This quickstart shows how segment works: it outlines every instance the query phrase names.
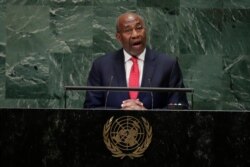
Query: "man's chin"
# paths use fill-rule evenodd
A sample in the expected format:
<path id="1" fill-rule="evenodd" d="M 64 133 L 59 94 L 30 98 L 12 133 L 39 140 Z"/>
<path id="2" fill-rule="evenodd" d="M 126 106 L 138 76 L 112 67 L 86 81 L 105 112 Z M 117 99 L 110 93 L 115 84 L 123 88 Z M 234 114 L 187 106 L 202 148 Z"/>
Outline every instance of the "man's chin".
<path id="1" fill-rule="evenodd" d="M 144 51 L 145 47 L 141 46 L 132 46 L 131 51 L 132 54 L 134 55 L 138 55 L 142 53 Z"/>

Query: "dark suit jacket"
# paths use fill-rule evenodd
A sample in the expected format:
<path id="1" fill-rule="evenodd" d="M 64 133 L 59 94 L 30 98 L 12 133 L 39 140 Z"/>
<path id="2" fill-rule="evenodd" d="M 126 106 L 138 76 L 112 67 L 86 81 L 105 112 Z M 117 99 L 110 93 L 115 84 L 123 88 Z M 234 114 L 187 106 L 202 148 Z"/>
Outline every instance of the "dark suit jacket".
<path id="1" fill-rule="evenodd" d="M 163 54 L 158 53 L 148 48 L 147 47 L 145 57 L 143 74 L 142 78 L 141 87 L 168 87 L 173 88 L 180 87 L 184 87 L 181 70 L 178 63 L 175 59 Z M 107 54 L 104 56 L 100 57 L 93 62 L 92 67 L 89 74 L 88 79 L 87 86 L 114 86 L 127 87 L 125 71 L 124 57 L 123 50 L 121 49 L 113 53 Z M 129 93 L 124 91 L 119 92 L 115 91 L 109 91 L 109 93 L 102 91 L 87 91 L 86 94 L 84 105 L 85 108 L 103 107 L 116 108 L 120 108 L 123 100 L 129 99 Z M 140 92 L 138 98 L 143 103 L 145 107 L 149 109 L 154 108 L 167 108 L 169 103 L 183 103 L 187 108 L 188 104 L 187 99 L 185 93 L 164 93 L 154 92 L 152 95 L 152 92 Z"/>

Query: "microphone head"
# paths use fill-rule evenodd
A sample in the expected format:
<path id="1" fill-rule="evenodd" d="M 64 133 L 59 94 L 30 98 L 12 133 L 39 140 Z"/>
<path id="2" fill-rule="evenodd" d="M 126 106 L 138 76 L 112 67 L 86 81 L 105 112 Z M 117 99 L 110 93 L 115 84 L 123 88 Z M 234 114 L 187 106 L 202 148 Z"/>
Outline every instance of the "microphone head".
<path id="1" fill-rule="evenodd" d="M 150 93 L 151 97 L 151 101 L 152 105 L 151 103 L 151 109 L 155 108 L 154 107 L 154 98 L 152 90 Z M 153 87 L 151 85 L 151 78 L 148 78 L 149 86 L 149 87 Z"/>

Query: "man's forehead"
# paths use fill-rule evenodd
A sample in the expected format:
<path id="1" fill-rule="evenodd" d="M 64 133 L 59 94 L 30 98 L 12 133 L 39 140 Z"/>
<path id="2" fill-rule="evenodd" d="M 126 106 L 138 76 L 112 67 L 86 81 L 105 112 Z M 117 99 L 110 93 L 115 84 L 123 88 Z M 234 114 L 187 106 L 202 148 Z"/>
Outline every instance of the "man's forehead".
<path id="1" fill-rule="evenodd" d="M 136 15 L 127 15 L 126 17 L 125 15 L 125 20 L 128 21 L 140 20 L 138 19 L 140 18 Z"/>
<path id="2" fill-rule="evenodd" d="M 124 26 L 128 26 L 134 24 L 142 23 L 142 21 L 138 16 L 130 15 L 121 20 L 122 25 Z"/>

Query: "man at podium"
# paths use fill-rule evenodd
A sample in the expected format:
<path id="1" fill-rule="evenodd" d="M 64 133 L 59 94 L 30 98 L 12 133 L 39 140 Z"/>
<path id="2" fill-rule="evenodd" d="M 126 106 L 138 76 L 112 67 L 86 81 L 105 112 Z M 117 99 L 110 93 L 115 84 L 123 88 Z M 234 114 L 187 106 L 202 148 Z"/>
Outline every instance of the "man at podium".
<path id="1" fill-rule="evenodd" d="M 87 85 L 90 86 L 126 87 L 136 88 L 141 87 L 154 87 L 177 88 L 184 88 L 184 85 L 181 70 L 177 60 L 165 54 L 157 52 L 146 46 L 147 37 L 144 19 L 138 14 L 131 12 L 122 13 L 117 19 L 116 24 L 116 38 L 123 48 L 112 53 L 108 53 L 98 58 L 93 63 L 88 78 Z M 188 102 L 185 92 L 163 92 L 121 91 L 87 91 L 84 104 L 85 108 L 98 108 L 102 107 L 107 108 L 112 108 L 128 110 L 141 110 L 166 108 L 170 105 L 175 104 L 183 106 L 188 109 Z"/>

